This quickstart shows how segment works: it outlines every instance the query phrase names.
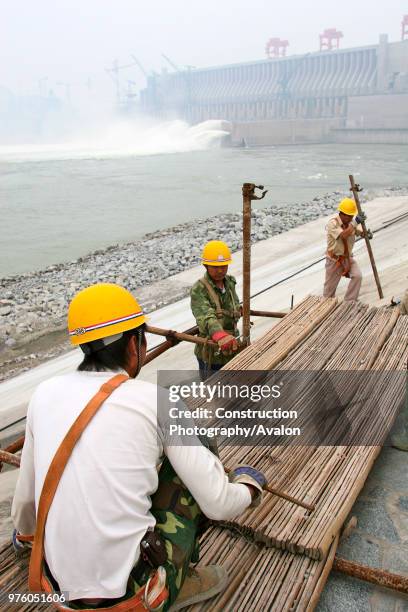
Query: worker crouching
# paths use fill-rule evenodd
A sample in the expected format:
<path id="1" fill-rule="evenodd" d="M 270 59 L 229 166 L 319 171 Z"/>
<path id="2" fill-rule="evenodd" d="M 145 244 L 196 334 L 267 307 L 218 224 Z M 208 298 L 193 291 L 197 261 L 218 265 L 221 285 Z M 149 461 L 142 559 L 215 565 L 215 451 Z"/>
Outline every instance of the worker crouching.
<path id="1" fill-rule="evenodd" d="M 227 574 L 220 565 L 190 569 L 190 562 L 198 562 L 198 538 L 202 533 L 204 516 L 218 520 L 228 520 L 260 502 L 265 481 L 263 474 L 247 466 L 236 469 L 227 477 L 220 461 L 198 438 L 186 445 L 171 445 L 160 427 L 158 393 L 168 393 L 155 385 L 137 379 L 146 355 L 145 315 L 134 297 L 124 288 L 111 284 L 96 284 L 78 293 L 69 306 L 68 327 L 72 343 L 83 350 L 83 361 L 75 371 L 51 378 L 39 385 L 31 399 L 27 414 L 26 436 L 21 459 L 21 467 L 12 507 L 14 527 L 13 542 L 16 552 L 21 552 L 34 532 L 29 571 L 30 591 L 48 591 L 55 596 L 59 591 L 68 595 L 60 609 L 130 611 L 180 609 L 216 595 L 227 585 Z"/>
<path id="2" fill-rule="evenodd" d="M 232 276 L 227 274 L 229 265 L 232 261 L 230 249 L 223 241 L 209 241 L 203 249 L 201 260 L 206 270 L 204 277 L 195 283 L 191 290 L 191 308 L 197 323 L 200 336 L 216 342 L 219 350 L 210 345 L 196 345 L 195 352 L 198 361 L 201 378 L 203 380 L 226 364 L 234 355 L 238 349 L 238 343 L 239 333 L 237 324 L 241 316 L 241 309 L 236 290 L 236 279 Z"/>
<path id="3" fill-rule="evenodd" d="M 362 281 L 362 274 L 357 262 L 353 256 L 353 249 L 356 236 L 363 236 L 364 232 L 361 226 L 359 216 L 353 221 L 358 211 L 354 200 L 345 197 L 340 203 L 338 207 L 338 214 L 333 217 L 328 223 L 327 228 L 327 249 L 325 269 L 326 274 L 323 293 L 324 297 L 334 297 L 340 280 L 343 276 L 349 279 L 349 283 L 344 300 L 358 300 L 360 290 Z"/>

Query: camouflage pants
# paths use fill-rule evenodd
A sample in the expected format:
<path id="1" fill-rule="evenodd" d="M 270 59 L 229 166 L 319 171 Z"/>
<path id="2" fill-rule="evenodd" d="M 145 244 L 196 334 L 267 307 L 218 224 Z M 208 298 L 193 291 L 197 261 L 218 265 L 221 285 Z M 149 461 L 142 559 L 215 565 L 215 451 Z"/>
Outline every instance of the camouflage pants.
<path id="1" fill-rule="evenodd" d="M 159 485 L 157 491 L 152 497 L 152 503 L 151 512 L 156 520 L 156 531 L 160 533 L 166 547 L 168 558 L 164 566 L 167 573 L 167 586 L 169 590 L 170 597 L 164 608 L 166 610 L 174 603 L 185 579 L 190 562 L 197 563 L 199 559 L 199 552 L 198 537 L 201 530 L 200 527 L 204 518 L 199 507 L 179 478 L 166 457 L 159 472 Z M 150 575 L 147 567 L 138 580 L 140 585 L 145 583 Z"/>
<path id="2" fill-rule="evenodd" d="M 159 483 L 157 491 L 153 494 L 151 512 L 156 520 L 156 532 L 159 532 L 166 547 L 168 558 L 164 565 L 167 575 L 167 587 L 169 591 L 169 598 L 162 611 L 167 610 L 176 599 L 185 579 L 190 562 L 196 563 L 199 559 L 199 553 L 198 538 L 203 529 L 205 518 L 194 499 L 178 477 L 167 458 L 165 458 L 159 472 Z M 122 597 L 111 601 L 112 606 L 133 596 L 148 579 L 153 568 L 141 559 L 132 570 L 128 583 L 126 594 Z M 97 605 L 93 606 L 69 602 L 72 609 L 98 609 Z M 106 601 L 102 606 L 107 608 Z"/>

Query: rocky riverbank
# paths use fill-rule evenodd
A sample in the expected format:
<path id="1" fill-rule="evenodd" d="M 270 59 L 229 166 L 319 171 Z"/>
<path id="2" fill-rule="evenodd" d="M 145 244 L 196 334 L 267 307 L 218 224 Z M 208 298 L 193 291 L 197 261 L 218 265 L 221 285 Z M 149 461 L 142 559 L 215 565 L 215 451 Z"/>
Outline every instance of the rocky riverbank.
<path id="1" fill-rule="evenodd" d="M 200 219 L 146 235 L 142 240 L 122 245 L 113 245 L 104 250 L 96 251 L 69 263 L 54 265 L 37 272 L 0 279 L 0 380 L 28 368 L 69 348 L 65 330 L 65 320 L 68 303 L 76 292 L 87 285 L 98 282 L 112 282 L 124 285 L 136 294 L 147 312 L 157 309 L 186 295 L 188 288 L 176 295 L 166 290 L 165 278 L 198 264 L 203 243 L 212 239 L 224 239 L 235 252 L 242 247 L 242 213 L 218 215 L 207 219 Z M 254 208 L 252 218 L 252 242 L 263 240 L 333 212 L 339 200 L 347 194 L 337 191 L 297 205 L 276 205 Z M 408 195 L 408 187 L 395 187 L 374 192 L 365 192 L 364 201 L 380 196 Z"/>

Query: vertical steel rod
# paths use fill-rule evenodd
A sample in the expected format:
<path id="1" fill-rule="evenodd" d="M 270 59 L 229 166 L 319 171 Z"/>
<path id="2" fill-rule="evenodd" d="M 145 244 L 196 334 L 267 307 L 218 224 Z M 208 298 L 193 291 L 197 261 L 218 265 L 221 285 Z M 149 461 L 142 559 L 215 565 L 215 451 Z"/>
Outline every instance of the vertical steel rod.
<path id="1" fill-rule="evenodd" d="M 243 343 L 246 347 L 250 345 L 250 282 L 251 260 L 251 196 L 254 193 L 255 185 L 250 183 L 244 183 L 242 188 L 243 200 L 243 303 L 242 307 L 243 313 Z"/>

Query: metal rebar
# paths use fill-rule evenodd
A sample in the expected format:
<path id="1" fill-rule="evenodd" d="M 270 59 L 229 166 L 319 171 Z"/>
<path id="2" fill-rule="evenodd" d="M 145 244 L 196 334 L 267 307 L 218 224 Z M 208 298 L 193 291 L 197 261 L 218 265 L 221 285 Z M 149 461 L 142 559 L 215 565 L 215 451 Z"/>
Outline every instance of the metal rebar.
<path id="1" fill-rule="evenodd" d="M 250 313 L 253 316 L 258 316 L 272 318 L 283 318 L 288 313 L 273 311 L 266 311 L 252 310 L 251 308 Z"/>
<path id="2" fill-rule="evenodd" d="M 336 555 L 333 566 L 333 570 L 335 570 L 355 578 L 407 594 L 408 592 L 408 576 L 395 574 L 385 570 L 370 567 L 347 560 L 337 556 Z"/>
<path id="3" fill-rule="evenodd" d="M 384 297 L 376 265 L 373 253 L 371 246 L 370 241 L 367 234 L 367 229 L 361 207 L 358 194 L 360 190 L 358 185 L 355 183 L 353 175 L 349 175 L 350 184 L 359 215 L 361 218 L 361 223 L 364 233 L 364 239 L 366 243 L 368 253 L 379 295 L 380 299 Z"/>
<path id="4" fill-rule="evenodd" d="M 243 303 L 242 307 L 243 319 L 243 344 L 248 347 L 250 343 L 250 282 L 251 260 L 251 195 L 254 193 L 255 185 L 251 183 L 244 183 L 242 188 L 243 200 Z"/>
<path id="5" fill-rule="evenodd" d="M 0 462 L 6 463 L 15 467 L 20 467 L 20 457 L 6 451 L 0 449 Z"/>
<path id="6" fill-rule="evenodd" d="M 290 495 L 285 492 L 279 490 L 274 488 L 267 484 L 263 487 L 265 491 L 284 499 L 294 504 L 302 507 L 312 512 L 315 508 L 315 504 L 309 504 Z M 225 466 L 224 465 L 224 469 L 226 473 L 230 473 L 232 469 Z"/>
<path id="7" fill-rule="evenodd" d="M 197 337 L 183 332 L 179 332 L 172 330 L 160 328 L 154 326 L 146 325 L 146 332 L 156 335 L 163 336 L 170 339 L 176 339 L 181 341 L 185 341 L 196 344 L 201 344 L 211 346 L 218 349 L 218 344 L 205 338 Z"/>
<path id="8" fill-rule="evenodd" d="M 25 436 L 21 436 L 16 440 L 5 448 L 4 451 L 10 453 L 15 453 L 20 450 L 21 450 L 24 444 Z"/>
<path id="9" fill-rule="evenodd" d="M 159 345 L 148 352 L 144 361 L 143 365 L 146 365 L 165 352 L 171 348 L 175 346 L 182 341 L 178 339 L 173 337 L 168 339 Z M 182 333 L 194 336 L 199 333 L 198 326 L 194 326 L 182 332 Z"/>

